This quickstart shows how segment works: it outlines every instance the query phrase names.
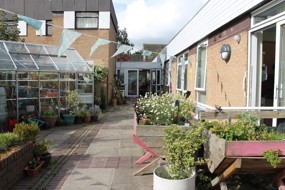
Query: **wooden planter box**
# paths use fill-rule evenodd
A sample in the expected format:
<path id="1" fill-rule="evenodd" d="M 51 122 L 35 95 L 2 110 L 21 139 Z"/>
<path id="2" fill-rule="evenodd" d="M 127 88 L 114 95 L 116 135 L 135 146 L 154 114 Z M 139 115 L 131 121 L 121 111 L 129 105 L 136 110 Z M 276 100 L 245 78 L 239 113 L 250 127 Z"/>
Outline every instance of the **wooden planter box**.
<path id="1" fill-rule="evenodd" d="M 138 125 L 137 128 L 137 136 L 150 148 L 156 153 L 159 155 L 165 155 L 165 151 L 161 148 L 164 146 L 164 131 L 165 129 L 170 127 L 171 126 L 157 125 Z M 182 128 L 186 127 L 186 128 L 190 126 L 179 126 Z"/>
<path id="2" fill-rule="evenodd" d="M 162 148 L 164 145 L 164 139 L 163 141 L 164 133 L 164 129 L 165 129 L 170 126 L 147 125 L 138 125 L 137 128 L 137 136 L 150 148 L 156 153 L 159 155 L 165 155 L 164 149 L 163 151 Z"/>
<path id="3" fill-rule="evenodd" d="M 205 156 L 208 160 L 208 167 L 210 172 L 220 174 L 228 168 L 238 159 L 240 160 L 239 172 L 252 173 L 275 173 L 285 168 L 285 141 L 227 141 L 223 139 L 219 138 L 214 134 L 208 131 L 208 137 L 206 143 L 204 144 Z M 265 151 L 270 150 L 277 150 L 278 148 L 280 151 L 280 157 L 282 158 L 282 162 L 275 168 L 272 167 L 262 155 Z"/>

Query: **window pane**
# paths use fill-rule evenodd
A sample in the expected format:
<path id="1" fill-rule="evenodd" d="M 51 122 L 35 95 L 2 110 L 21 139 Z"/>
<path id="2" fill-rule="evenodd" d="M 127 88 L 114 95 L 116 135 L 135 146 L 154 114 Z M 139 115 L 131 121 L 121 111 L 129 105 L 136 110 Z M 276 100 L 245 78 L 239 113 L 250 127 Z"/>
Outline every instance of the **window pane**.
<path id="1" fill-rule="evenodd" d="M 92 12 L 79 12 L 77 13 L 76 14 L 76 27 L 79 28 L 98 28 L 98 13 Z"/>
<path id="2" fill-rule="evenodd" d="M 177 82 L 177 89 L 181 89 L 181 83 L 182 69 L 182 65 L 179 65 L 178 68 Z"/>
<path id="3" fill-rule="evenodd" d="M 188 71 L 187 67 L 188 69 L 188 64 L 185 65 L 184 78 L 184 90 L 187 90 L 187 72 L 188 74 L 187 70 Z"/>
<path id="4" fill-rule="evenodd" d="M 52 34 L 52 21 L 48 21 L 47 19 L 46 24 L 46 34 L 47 36 L 51 36 Z"/>
<path id="5" fill-rule="evenodd" d="M 283 2 L 279 4 L 274 6 L 267 10 L 255 16 L 254 17 L 254 24 L 256 24 L 269 18 L 285 11 L 285 2 Z"/>
<path id="6" fill-rule="evenodd" d="M 205 67 L 206 61 L 206 47 L 199 47 L 198 50 L 198 63 L 196 73 L 197 73 L 196 76 L 196 88 L 204 89 L 205 87 L 205 82 L 206 74 L 205 76 L 206 69 L 206 65 Z"/>

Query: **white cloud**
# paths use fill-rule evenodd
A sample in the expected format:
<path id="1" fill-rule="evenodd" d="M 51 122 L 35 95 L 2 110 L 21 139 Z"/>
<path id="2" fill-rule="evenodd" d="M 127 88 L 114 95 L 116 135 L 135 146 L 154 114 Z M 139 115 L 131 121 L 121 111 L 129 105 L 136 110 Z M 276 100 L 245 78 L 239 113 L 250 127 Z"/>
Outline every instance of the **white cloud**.
<path id="1" fill-rule="evenodd" d="M 160 43 L 167 44 L 177 33 L 191 19 L 207 0 L 154 0 L 113 0 L 113 1 L 118 19 L 118 23 L 120 28 L 126 28 L 129 36 L 130 41 L 135 44 L 135 49 L 141 49 L 143 43 Z M 124 4 L 125 8 L 123 10 L 122 8 Z"/>

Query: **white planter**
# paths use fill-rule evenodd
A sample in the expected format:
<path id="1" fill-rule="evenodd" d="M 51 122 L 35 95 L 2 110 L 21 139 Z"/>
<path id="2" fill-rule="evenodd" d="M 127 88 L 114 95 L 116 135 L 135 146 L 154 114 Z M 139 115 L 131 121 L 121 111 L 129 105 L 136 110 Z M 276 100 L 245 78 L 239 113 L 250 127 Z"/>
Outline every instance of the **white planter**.
<path id="1" fill-rule="evenodd" d="M 166 169 L 166 166 L 160 166 L 156 168 L 153 173 L 153 190 L 195 190 L 195 182 L 196 174 L 195 170 L 190 170 L 192 171 L 190 177 L 182 180 L 175 180 L 163 178 L 163 176 L 168 176 L 168 173 Z"/>

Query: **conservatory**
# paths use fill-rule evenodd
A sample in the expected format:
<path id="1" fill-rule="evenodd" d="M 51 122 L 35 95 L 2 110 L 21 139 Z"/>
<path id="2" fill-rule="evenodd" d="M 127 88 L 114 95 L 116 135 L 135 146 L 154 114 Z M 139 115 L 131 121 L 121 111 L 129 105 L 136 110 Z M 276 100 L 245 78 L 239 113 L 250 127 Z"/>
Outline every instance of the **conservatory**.
<path id="1" fill-rule="evenodd" d="M 0 92 L 6 101 L 2 97 L 0 109 L 6 106 L 5 112 L 8 118 L 12 118 L 13 117 L 17 119 L 26 115 L 34 117 L 40 117 L 44 111 L 56 110 L 59 115 L 61 110 L 65 110 L 65 106 L 64 97 L 72 91 L 76 91 L 87 106 L 93 105 L 94 95 L 94 84 L 92 68 L 88 65 L 75 49 L 69 49 L 59 58 L 57 54 L 59 47 L 53 46 L 33 44 L 14 42 L 0 41 Z M 7 96 L 3 95 L 4 92 Z"/>

